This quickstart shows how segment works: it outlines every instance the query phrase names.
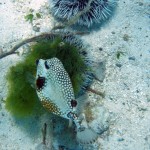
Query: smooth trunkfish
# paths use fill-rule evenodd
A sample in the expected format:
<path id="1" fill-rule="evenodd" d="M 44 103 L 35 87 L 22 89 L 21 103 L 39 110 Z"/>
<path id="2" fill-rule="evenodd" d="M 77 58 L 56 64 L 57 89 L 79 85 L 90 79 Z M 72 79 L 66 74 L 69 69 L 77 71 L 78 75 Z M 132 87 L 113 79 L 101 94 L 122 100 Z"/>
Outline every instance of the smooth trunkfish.
<path id="1" fill-rule="evenodd" d="M 67 119 L 72 120 L 75 124 L 77 128 L 77 140 L 79 143 L 86 144 L 91 143 L 97 139 L 97 134 L 85 124 L 83 125 L 80 120 L 78 115 L 77 110 L 79 104 L 77 100 L 75 98 L 71 81 L 69 76 L 60 60 L 56 58 L 52 58 L 46 60 L 40 59 L 36 61 L 37 68 L 36 81 L 36 88 L 37 94 L 43 106 L 51 112 L 57 115 Z"/>

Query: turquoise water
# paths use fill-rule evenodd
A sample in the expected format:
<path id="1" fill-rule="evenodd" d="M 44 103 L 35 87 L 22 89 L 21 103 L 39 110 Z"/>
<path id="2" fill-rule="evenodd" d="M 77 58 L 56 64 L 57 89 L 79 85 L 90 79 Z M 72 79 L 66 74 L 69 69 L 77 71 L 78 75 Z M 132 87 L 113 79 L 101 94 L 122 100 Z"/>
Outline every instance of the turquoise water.
<path id="1" fill-rule="evenodd" d="M 35 115 L 31 117 L 15 119 L 5 108 L 5 102 L 8 91 L 8 85 L 6 79 L 5 79 L 8 69 L 18 61 L 22 60 L 23 56 L 22 53 L 29 50 L 29 46 L 25 45 L 19 49 L 19 55 L 15 54 L 0 59 L 0 66 L 1 70 L 0 81 L 0 114 L 1 118 L 0 123 L 0 150 L 8 150 L 17 149 L 21 150 L 32 149 L 30 150 L 39 149 L 65 149 L 78 150 L 83 149 L 88 150 L 108 150 L 123 150 L 127 149 L 132 150 L 149 150 L 150 137 L 149 134 L 150 129 L 149 125 L 150 121 L 150 112 L 149 108 L 150 96 L 149 90 L 150 82 L 150 51 L 149 47 L 150 35 L 150 4 L 149 0 L 137 0 L 133 1 L 128 0 L 124 1 L 118 1 L 108 20 L 103 20 L 97 24 L 91 25 L 90 28 L 74 25 L 73 28 L 67 28 L 65 29 L 77 33 L 80 28 L 79 36 L 85 43 L 86 46 L 89 53 L 88 58 L 93 61 L 95 65 L 93 68 L 97 74 L 97 76 L 100 76 L 101 70 L 97 64 L 105 61 L 105 68 L 103 73 L 102 81 L 94 80 L 91 86 L 92 89 L 99 91 L 105 92 L 105 97 L 99 96 L 89 91 L 86 97 L 80 98 L 88 101 L 83 110 L 89 125 L 98 135 L 98 139 L 96 142 L 89 145 L 79 145 L 76 140 L 75 126 L 68 127 L 69 121 L 48 113 L 41 115 Z M 50 9 L 52 6 L 52 1 L 42 0 L 37 1 L 33 0 L 21 1 L 23 0 L 4 0 L 0 2 L 0 38 L 0 52 L 1 54 L 9 51 L 15 45 L 24 39 L 44 33 L 50 32 L 53 27 L 60 19 L 52 17 L 54 12 L 50 13 Z M 46 144 L 43 144 L 43 136 L 41 131 L 47 123 L 46 132 Z M 33 20 L 28 21 L 24 18 L 29 14 L 33 14 Z M 81 31 L 86 31 L 86 34 L 81 33 Z M 107 13 L 108 9 L 104 12 Z M 87 19 L 83 24 L 87 22 Z"/>

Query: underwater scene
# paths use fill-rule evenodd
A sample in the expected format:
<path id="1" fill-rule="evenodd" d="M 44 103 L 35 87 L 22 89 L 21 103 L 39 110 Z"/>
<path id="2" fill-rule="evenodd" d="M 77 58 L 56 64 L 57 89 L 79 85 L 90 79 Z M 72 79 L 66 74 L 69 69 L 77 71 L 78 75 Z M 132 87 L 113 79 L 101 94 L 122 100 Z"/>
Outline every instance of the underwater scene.
<path id="1" fill-rule="evenodd" d="M 82 0 L 0 0 L 0 150 L 150 150 L 150 0 L 144 0 Z"/>

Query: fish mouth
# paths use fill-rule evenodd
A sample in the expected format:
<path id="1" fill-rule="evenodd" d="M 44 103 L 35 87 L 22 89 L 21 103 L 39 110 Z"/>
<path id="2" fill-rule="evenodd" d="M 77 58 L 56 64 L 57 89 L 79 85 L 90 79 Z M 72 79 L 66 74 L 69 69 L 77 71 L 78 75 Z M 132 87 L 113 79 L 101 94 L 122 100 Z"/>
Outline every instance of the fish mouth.
<path id="1" fill-rule="evenodd" d="M 46 79 L 44 78 L 46 77 L 42 77 L 38 76 L 38 78 L 36 80 L 36 84 L 37 90 L 42 90 L 44 88 Z"/>

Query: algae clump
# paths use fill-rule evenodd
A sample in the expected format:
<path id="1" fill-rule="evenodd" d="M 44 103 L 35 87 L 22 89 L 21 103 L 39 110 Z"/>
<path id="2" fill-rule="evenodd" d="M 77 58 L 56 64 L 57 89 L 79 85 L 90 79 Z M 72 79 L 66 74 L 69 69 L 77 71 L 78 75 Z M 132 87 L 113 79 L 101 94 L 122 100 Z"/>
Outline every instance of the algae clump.
<path id="1" fill-rule="evenodd" d="M 7 75 L 7 79 L 9 87 L 8 95 L 6 101 L 6 106 L 7 110 L 13 114 L 15 116 L 23 117 L 24 116 L 28 116 L 34 114 L 39 114 L 43 112 L 44 110 L 38 99 L 36 92 L 35 85 L 36 66 L 35 61 L 38 59 L 49 59 L 55 57 L 56 57 L 61 60 L 64 66 L 70 77 L 72 82 L 75 95 L 77 95 L 80 89 L 80 87 L 83 81 L 84 80 L 82 75 L 83 73 L 86 69 L 87 68 L 82 57 L 79 53 L 79 49 L 73 45 L 70 44 L 66 42 L 64 42 L 59 38 L 54 39 L 56 40 L 51 40 L 39 42 L 31 46 L 31 51 L 27 54 L 22 62 L 20 62 L 14 66 L 11 67 Z"/>

